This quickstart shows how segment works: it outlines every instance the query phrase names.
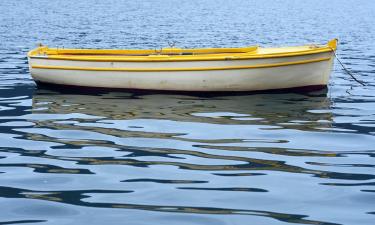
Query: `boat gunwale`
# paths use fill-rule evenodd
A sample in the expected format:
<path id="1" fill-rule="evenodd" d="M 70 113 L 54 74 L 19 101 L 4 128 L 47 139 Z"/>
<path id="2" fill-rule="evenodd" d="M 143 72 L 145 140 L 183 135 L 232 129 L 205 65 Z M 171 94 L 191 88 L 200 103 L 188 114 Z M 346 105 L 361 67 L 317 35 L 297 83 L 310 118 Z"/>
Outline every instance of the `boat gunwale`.
<path id="1" fill-rule="evenodd" d="M 330 52 L 334 51 L 328 47 L 324 47 L 326 48 L 321 48 L 309 50 L 295 52 L 281 53 L 277 53 L 245 55 L 243 52 L 242 55 L 237 54 L 237 55 L 234 54 L 223 56 L 206 57 L 202 56 L 187 57 L 184 55 L 175 55 L 169 56 L 163 55 L 159 56 L 145 56 L 142 58 L 134 58 L 134 56 L 123 57 L 121 58 L 117 57 L 99 58 L 92 58 L 80 56 L 58 56 L 50 55 L 42 56 L 34 55 L 30 54 L 29 58 L 48 60 L 56 60 L 79 61 L 86 61 L 109 62 L 171 62 L 177 62 L 200 61 L 216 61 L 237 60 L 241 60 L 258 59 L 290 57 L 296 56 L 309 55 Z M 147 59 L 146 57 L 151 57 Z"/>
<path id="2" fill-rule="evenodd" d="M 41 46 L 28 52 L 27 56 L 31 59 L 56 60 L 79 61 L 116 62 L 178 62 L 201 61 L 214 61 L 237 60 L 262 59 L 273 58 L 277 58 L 299 56 L 317 54 L 329 52 L 333 52 L 337 49 L 338 39 L 331 39 L 326 45 L 296 46 L 299 47 L 310 47 L 311 49 L 287 52 L 265 53 L 259 54 L 257 51 L 259 47 L 255 46 L 240 48 L 218 48 L 196 49 L 194 51 L 219 51 L 215 54 L 185 55 L 157 55 L 151 54 L 147 56 L 129 56 L 126 57 L 122 56 L 102 58 L 91 58 L 86 56 L 72 55 L 74 56 L 60 55 L 62 56 L 54 55 L 48 55 L 48 50 L 53 51 L 58 51 L 58 49 L 50 49 L 46 46 Z M 119 52 L 124 51 L 145 52 L 153 50 L 109 50 L 87 49 L 90 51 L 115 51 Z M 222 54 L 224 50 L 228 50 L 239 51 L 241 53 L 238 52 Z M 83 51 L 83 49 L 69 49 L 66 51 Z M 179 51 L 183 49 L 175 49 L 171 48 L 164 51 L 172 51 L 174 50 Z M 253 50 L 245 53 L 240 51 L 246 49 Z M 42 53 L 43 50 L 45 55 L 37 55 Z M 186 50 L 193 51 L 194 49 L 184 49 Z"/>
<path id="3" fill-rule="evenodd" d="M 100 58 L 90 58 L 90 56 L 74 55 L 70 56 L 65 54 L 57 55 L 48 55 L 48 50 L 53 51 L 58 51 L 58 49 L 50 49 L 46 46 L 42 46 L 28 52 L 28 57 L 32 59 L 55 60 L 80 61 L 115 62 L 135 62 L 133 63 L 142 62 L 178 62 L 201 61 L 214 61 L 237 60 L 262 59 L 271 58 L 277 58 L 299 56 L 317 54 L 336 51 L 338 39 L 333 39 L 325 45 L 313 46 L 296 46 L 299 47 L 311 47 L 311 49 L 287 52 L 265 53 L 257 53 L 258 46 L 250 47 L 246 47 L 253 50 L 246 53 L 242 52 L 224 53 L 209 54 L 187 55 L 157 55 L 151 54 L 147 56 L 123 56 Z M 87 49 L 94 51 L 129 51 L 127 50 L 103 50 Z M 84 49 L 69 49 L 67 51 L 81 51 Z M 220 50 L 231 49 L 246 49 L 246 48 L 223 48 Z M 153 51 L 151 50 L 128 50 L 141 52 L 144 51 Z M 196 49 L 197 51 L 202 50 L 210 50 L 208 49 Z M 44 51 L 44 55 L 37 55 Z M 193 50 L 192 48 L 187 50 Z"/>

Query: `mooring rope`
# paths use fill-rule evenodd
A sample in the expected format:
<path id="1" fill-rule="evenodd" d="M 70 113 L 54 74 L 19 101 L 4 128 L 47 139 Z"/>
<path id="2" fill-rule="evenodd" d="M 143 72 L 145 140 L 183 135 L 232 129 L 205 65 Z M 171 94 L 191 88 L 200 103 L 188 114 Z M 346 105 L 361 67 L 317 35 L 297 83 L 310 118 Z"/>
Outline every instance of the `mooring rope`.
<path id="1" fill-rule="evenodd" d="M 354 72 L 352 72 L 348 69 L 347 69 L 339 58 L 337 54 L 336 55 L 336 51 L 332 48 L 331 48 L 333 52 L 335 57 L 341 66 L 344 71 L 349 75 L 350 75 L 352 79 L 363 86 L 367 86 L 366 85 L 363 81 L 358 80 L 353 73 Z"/>

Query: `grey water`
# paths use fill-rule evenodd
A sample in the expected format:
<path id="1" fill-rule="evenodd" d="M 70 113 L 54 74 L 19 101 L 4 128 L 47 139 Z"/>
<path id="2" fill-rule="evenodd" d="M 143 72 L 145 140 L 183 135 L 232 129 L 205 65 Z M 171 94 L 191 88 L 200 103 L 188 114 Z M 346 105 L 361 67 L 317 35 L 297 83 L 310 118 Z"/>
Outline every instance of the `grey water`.
<path id="1" fill-rule="evenodd" d="M 375 219 L 375 1 L 361 0 L 300 1 L 296 0 L 271 1 L 255 0 L 145 0 L 139 1 L 105 0 L 40 0 L 36 1 L 0 0 L 0 224 L 61 224 L 198 225 L 243 225 L 320 224 L 373 225 Z M 346 66 L 368 85 L 364 87 L 353 81 L 336 63 L 327 90 L 305 93 L 253 93 L 237 95 L 203 96 L 175 94 L 116 92 L 86 93 L 37 88 L 29 73 L 26 53 L 39 43 L 66 48 L 160 48 L 174 41 L 178 47 L 221 47 L 259 45 L 266 46 L 299 45 L 309 43 L 322 43 L 337 37 L 341 41 L 337 53 Z"/>

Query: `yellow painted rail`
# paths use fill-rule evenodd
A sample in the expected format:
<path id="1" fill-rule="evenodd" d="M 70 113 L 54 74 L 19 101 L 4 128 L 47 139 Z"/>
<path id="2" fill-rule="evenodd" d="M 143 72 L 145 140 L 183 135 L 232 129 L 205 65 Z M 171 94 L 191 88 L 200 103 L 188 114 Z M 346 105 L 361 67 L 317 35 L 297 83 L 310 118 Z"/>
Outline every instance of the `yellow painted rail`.
<path id="1" fill-rule="evenodd" d="M 337 49 L 337 40 L 333 38 L 327 45 L 319 46 L 305 46 L 290 48 L 273 48 L 269 49 L 265 48 L 258 48 L 257 46 L 241 48 L 219 48 L 197 49 L 184 49 L 172 48 L 164 49 L 158 52 L 157 50 L 139 50 L 131 49 L 125 50 L 101 49 L 66 49 L 48 48 L 46 45 L 33 50 L 28 53 L 28 57 L 33 59 L 54 60 L 87 61 L 110 62 L 162 62 L 185 61 L 211 61 L 234 60 L 273 58 L 299 56 L 331 52 Z"/>
<path id="2" fill-rule="evenodd" d="M 221 70 L 227 70 L 250 69 L 265 68 L 286 66 L 303 64 L 319 62 L 323 61 L 327 61 L 331 59 L 331 57 L 325 57 L 321 58 L 314 59 L 289 62 L 285 62 L 269 64 L 263 64 L 251 65 L 239 66 L 217 67 L 205 67 L 199 68 L 201 67 L 191 68 L 115 68 L 93 67 L 82 67 L 60 66 L 38 65 L 33 65 L 30 67 L 37 69 L 47 69 L 64 70 L 99 71 L 116 71 L 139 72 L 159 72 L 182 71 L 198 71 Z"/>

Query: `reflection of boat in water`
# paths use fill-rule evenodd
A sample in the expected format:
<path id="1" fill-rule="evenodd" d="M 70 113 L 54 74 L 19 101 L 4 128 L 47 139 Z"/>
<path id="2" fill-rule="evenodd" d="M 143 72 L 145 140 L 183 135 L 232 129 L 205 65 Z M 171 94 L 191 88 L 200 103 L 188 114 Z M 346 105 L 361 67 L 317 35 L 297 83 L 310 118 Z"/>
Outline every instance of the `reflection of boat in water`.
<path id="1" fill-rule="evenodd" d="M 182 49 L 174 48 L 164 49 L 159 52 L 152 50 L 109 50 L 87 49 L 59 49 L 42 46 L 29 52 L 28 56 L 31 74 L 36 82 L 65 86 L 74 86 L 96 88 L 105 88 L 174 91 L 222 92 L 229 91 L 253 91 L 298 88 L 303 89 L 322 89 L 328 84 L 334 57 L 333 53 L 337 45 L 337 40 L 332 40 L 326 45 L 309 45 L 296 47 L 262 48 L 256 46 L 243 48 L 191 49 Z"/>
<path id="2" fill-rule="evenodd" d="M 291 166 L 273 159 L 265 160 L 238 155 L 221 155 L 219 151 L 215 153 L 209 153 L 211 149 L 228 151 L 255 152 L 265 152 L 277 155 L 322 155 L 311 151 L 289 151 L 294 145 L 288 145 L 289 139 L 284 139 L 279 136 L 280 131 L 275 129 L 284 129 L 284 134 L 289 133 L 288 128 L 304 131 L 313 131 L 318 127 L 330 126 L 332 118 L 329 108 L 330 102 L 324 93 L 315 93 L 310 95 L 294 94 L 289 93 L 277 95 L 269 94 L 205 97 L 182 95 L 135 95 L 134 93 L 112 92 L 93 95 L 66 94 L 48 90 L 38 89 L 33 97 L 32 113 L 37 118 L 46 118 L 34 121 L 39 129 L 33 129 L 28 134 L 28 138 L 39 141 L 51 141 L 70 146 L 97 146 L 115 149 L 121 149 L 135 153 L 124 158 L 79 158 L 80 164 L 100 165 L 117 164 L 138 166 L 161 165 L 170 165 L 192 170 L 228 171 L 247 170 L 270 170 L 311 173 L 316 173 L 296 166 Z M 170 155 L 186 155 L 205 160 L 225 160 L 213 164 L 195 163 L 189 160 L 171 159 Z M 158 156 L 160 160 L 147 159 L 142 156 Z M 249 163 L 248 168 L 242 164 L 237 162 Z M 320 123 L 324 119 L 324 124 Z"/>
<path id="3" fill-rule="evenodd" d="M 115 163 L 147 165 L 159 164 L 180 166 L 194 170 L 244 170 L 243 166 L 229 165 L 196 165 L 188 160 L 184 163 L 170 162 L 169 154 L 186 154 L 196 157 L 215 160 L 230 160 L 248 162 L 258 165 L 262 169 L 272 168 L 277 170 L 294 171 L 300 171 L 296 167 L 286 166 L 276 161 L 253 159 L 241 156 L 221 156 L 220 153 L 212 154 L 205 153 L 211 149 L 232 151 L 253 151 L 266 152 L 279 155 L 316 154 L 312 152 L 288 152 L 289 140 L 278 136 L 280 132 L 288 133 L 287 129 L 314 132 L 317 127 L 329 127 L 331 123 L 330 102 L 325 93 L 316 93 L 308 95 L 287 93 L 278 95 L 266 94 L 230 96 L 203 97 L 183 95 L 137 95 L 133 93 L 115 92 L 103 93 L 99 95 L 68 94 L 48 90 L 38 89 L 33 97 L 32 113 L 37 118 L 47 118 L 35 121 L 37 127 L 43 128 L 29 133 L 29 139 L 41 141 L 53 141 L 64 145 L 97 146 L 136 151 L 136 155 L 155 155 L 164 156 L 169 159 L 156 162 L 147 159 L 138 162 L 119 159 L 114 161 L 103 159 L 82 159 L 82 164 L 110 164 Z M 250 150 L 248 146 L 257 146 Z M 77 139 L 73 134 L 78 134 Z M 284 129 L 284 131 L 274 129 Z"/>
<path id="4" fill-rule="evenodd" d="M 68 94 L 42 89 L 38 89 L 33 97 L 33 113 L 65 114 L 74 113 L 79 113 L 102 117 L 106 119 L 118 120 L 141 119 L 156 119 L 191 122 L 200 122 L 222 124 L 248 124 L 281 125 L 286 126 L 294 121 L 305 121 L 307 126 L 309 122 L 323 121 L 321 120 L 331 121 L 331 115 L 329 112 L 325 113 L 316 113 L 312 110 L 327 110 L 330 106 L 330 102 L 323 91 L 309 96 L 300 94 L 291 93 L 277 94 L 266 94 L 227 96 L 205 97 L 182 95 L 135 95 L 131 93 L 117 92 L 108 92 L 97 95 Z"/>

